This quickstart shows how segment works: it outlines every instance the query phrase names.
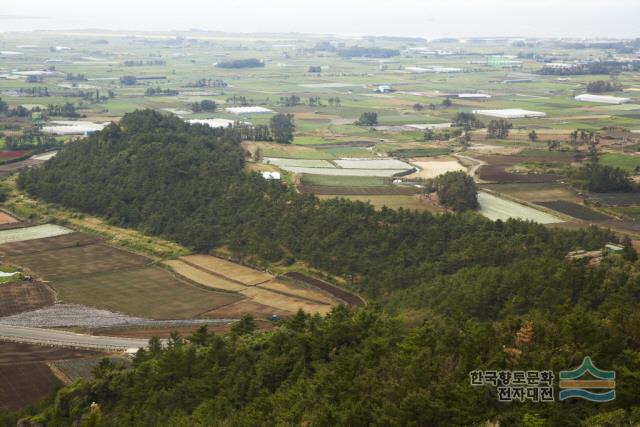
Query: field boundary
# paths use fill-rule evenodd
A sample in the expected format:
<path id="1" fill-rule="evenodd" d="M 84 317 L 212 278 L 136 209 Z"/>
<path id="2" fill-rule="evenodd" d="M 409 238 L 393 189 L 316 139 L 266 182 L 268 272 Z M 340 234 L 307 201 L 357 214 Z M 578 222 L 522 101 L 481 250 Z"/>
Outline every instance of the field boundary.
<path id="1" fill-rule="evenodd" d="M 295 272 L 288 272 L 276 277 L 278 280 L 282 280 L 290 283 L 307 285 L 329 294 L 333 297 L 344 303 L 349 307 L 362 305 L 366 305 L 366 301 L 360 296 L 345 290 L 330 283 L 303 273 Z"/>

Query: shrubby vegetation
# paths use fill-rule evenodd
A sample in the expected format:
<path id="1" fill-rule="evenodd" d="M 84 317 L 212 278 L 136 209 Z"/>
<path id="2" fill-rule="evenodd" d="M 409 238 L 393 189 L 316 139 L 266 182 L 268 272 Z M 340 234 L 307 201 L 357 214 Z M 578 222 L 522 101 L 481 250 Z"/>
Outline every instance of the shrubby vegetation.
<path id="1" fill-rule="evenodd" d="M 252 334 L 253 322 L 247 317 L 227 336 L 214 336 L 201 330 L 186 340 L 174 335 L 165 350 L 154 339 L 148 351 L 139 353 L 131 371 L 102 365 L 96 380 L 78 383 L 59 392 L 56 401 L 38 415 L 52 426 L 71 425 L 97 401 L 103 425 L 474 425 L 489 420 L 511 425 L 547 423 L 552 426 L 577 425 L 591 416 L 636 419 L 640 405 L 639 273 L 637 265 L 613 255 L 596 268 L 563 260 L 567 251 L 579 248 L 594 250 L 617 238 L 608 231 L 595 228 L 567 231 L 516 220 L 490 222 L 474 213 L 436 215 L 383 208 L 377 211 L 368 204 L 343 200 L 320 201 L 312 195 L 298 194 L 284 185 L 245 172 L 239 136 L 234 129 L 213 129 L 149 111 L 138 111 L 81 142 L 70 143 L 42 167 L 21 172 L 17 183 L 34 196 L 108 218 L 116 224 L 137 228 L 201 250 L 225 245 L 237 258 L 274 262 L 301 262 L 343 279 L 346 285 L 368 297 L 370 306 L 352 311 L 337 307 L 325 320 L 300 313 L 265 334 Z M 469 386 L 470 369 L 567 369 L 577 366 L 587 354 L 602 368 L 617 370 L 617 399 L 605 407 L 584 402 L 506 405 L 497 401 L 495 389 Z"/>
<path id="2" fill-rule="evenodd" d="M 617 82 L 606 81 L 602 80 L 590 82 L 587 85 L 587 91 L 590 93 L 597 93 L 618 91 L 622 90 L 622 86 Z"/>
<path id="3" fill-rule="evenodd" d="M 356 122 L 355 124 L 358 126 L 374 126 L 378 125 L 378 114 L 375 112 L 364 112 Z"/>
<path id="4" fill-rule="evenodd" d="M 594 192 L 624 192 L 633 191 L 636 187 L 630 179 L 628 173 L 620 168 L 602 165 L 598 163 L 589 163 L 582 167 L 574 170 L 569 175 L 574 179 L 586 190 Z"/>
<path id="5" fill-rule="evenodd" d="M 367 47 L 353 46 L 348 48 L 338 49 L 337 51 L 337 55 L 343 57 L 357 57 L 380 58 L 388 58 L 400 55 L 400 51 L 395 49 L 382 48 L 372 47 Z"/>

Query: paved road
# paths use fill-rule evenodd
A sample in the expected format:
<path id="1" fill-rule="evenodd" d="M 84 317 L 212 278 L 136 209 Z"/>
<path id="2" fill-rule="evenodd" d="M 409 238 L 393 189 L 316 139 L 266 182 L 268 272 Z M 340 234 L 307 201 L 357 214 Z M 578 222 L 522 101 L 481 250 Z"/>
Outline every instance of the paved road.
<path id="1" fill-rule="evenodd" d="M 0 324 L 0 341 L 7 341 L 23 343 L 55 346 L 62 347 L 86 349 L 113 350 L 122 350 L 135 349 L 147 346 L 148 341 L 143 339 L 122 338 L 118 337 L 98 336 L 94 336 L 64 331 L 28 327 L 4 325 Z"/>

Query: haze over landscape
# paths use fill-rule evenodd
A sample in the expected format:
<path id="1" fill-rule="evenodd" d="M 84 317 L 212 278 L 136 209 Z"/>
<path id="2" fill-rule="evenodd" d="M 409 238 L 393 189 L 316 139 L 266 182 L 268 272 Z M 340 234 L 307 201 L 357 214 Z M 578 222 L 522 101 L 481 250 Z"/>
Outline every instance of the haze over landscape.
<path id="1" fill-rule="evenodd" d="M 119 30 L 156 31 L 199 29 L 232 32 L 289 32 L 352 35 L 385 35 L 431 37 L 464 37 L 479 36 L 608 38 L 637 36 L 637 19 L 640 14 L 640 2 L 633 0 L 484 0 L 399 0 L 395 2 L 358 0 L 345 1 L 333 0 L 318 2 L 290 0 L 232 0 L 164 2 L 114 0 L 101 4 L 77 0 L 64 0 L 53 2 L 42 0 L 29 1 L 3 0 L 0 15 L 0 31 L 83 29 L 89 28 Z"/>

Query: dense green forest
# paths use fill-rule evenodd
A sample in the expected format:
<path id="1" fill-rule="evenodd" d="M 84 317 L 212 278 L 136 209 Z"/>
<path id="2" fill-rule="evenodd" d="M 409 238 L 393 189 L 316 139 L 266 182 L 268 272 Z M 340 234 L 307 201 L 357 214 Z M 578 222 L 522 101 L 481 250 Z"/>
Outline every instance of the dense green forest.
<path id="1" fill-rule="evenodd" d="M 565 253 L 576 248 L 596 249 L 617 237 L 597 227 L 579 231 L 553 230 L 537 224 L 514 220 L 492 222 L 472 212 L 438 215 L 390 209 L 376 210 L 368 204 L 343 200 L 321 201 L 244 170 L 244 158 L 234 129 L 213 129 L 149 111 L 138 111 L 85 140 L 69 144 L 40 168 L 23 171 L 18 180 L 20 187 L 39 198 L 105 217 L 115 224 L 138 228 L 150 234 L 160 235 L 202 251 L 225 245 L 239 258 L 290 264 L 298 260 L 345 279 L 351 288 L 369 297 L 370 305 L 350 312 L 340 307 L 324 319 L 301 314 L 280 323 L 273 331 L 254 335 L 250 318 L 239 323 L 229 335 L 209 336 L 203 331 L 186 340 L 175 336 L 167 349 L 152 348 L 136 357 L 135 368 L 124 371 L 103 365 L 98 379 L 63 389 L 41 415 L 53 425 L 67 425 L 85 414 L 85 421 L 101 419 L 102 425 L 325 425 L 470 425 L 492 420 L 507 425 L 603 425 L 602 420 L 630 423 L 640 421 L 640 278 L 637 264 L 618 256 L 607 257 L 598 267 L 564 260 Z M 617 370 L 617 400 L 603 404 L 575 401 L 548 403 L 499 403 L 494 388 L 469 386 L 469 371 L 476 369 L 571 369 L 589 354 L 600 368 Z M 95 401 L 101 406 L 89 414 L 88 406 Z"/>

